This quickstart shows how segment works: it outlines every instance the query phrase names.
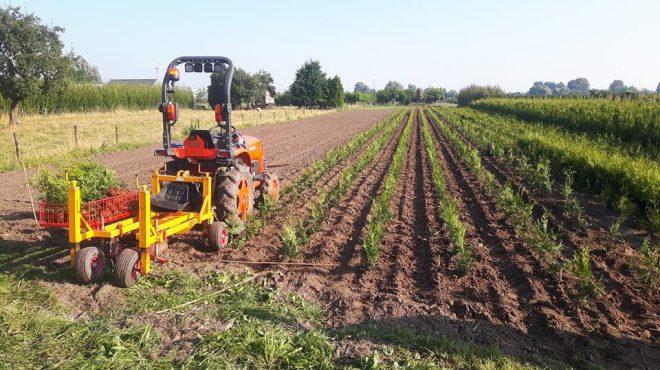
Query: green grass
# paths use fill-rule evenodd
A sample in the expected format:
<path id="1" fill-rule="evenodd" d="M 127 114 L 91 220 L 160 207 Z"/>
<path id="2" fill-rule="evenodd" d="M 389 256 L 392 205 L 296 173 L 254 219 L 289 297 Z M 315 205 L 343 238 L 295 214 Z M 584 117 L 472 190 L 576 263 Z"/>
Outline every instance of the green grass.
<path id="1" fill-rule="evenodd" d="M 150 368 L 163 367 L 168 363 L 167 358 L 152 360 L 149 355 L 160 343 L 160 335 L 148 325 L 130 325 L 120 328 L 111 317 L 98 317 L 90 320 L 76 321 L 66 318 L 64 309 L 60 307 L 52 291 L 39 285 L 33 281 L 7 274 L 0 274 L 0 363 L 9 368 L 39 367 L 44 366 L 75 368 L 93 364 L 98 368 Z"/>
<path id="2" fill-rule="evenodd" d="M 124 290 L 98 314 L 90 312 L 78 319 L 70 318 L 65 307 L 60 304 L 53 292 L 31 278 L 6 272 L 0 275 L 0 360 L 5 368 L 30 368 L 47 366 L 55 368 L 178 369 L 220 368 L 255 369 L 324 369 L 347 368 L 346 363 L 338 363 L 334 357 L 337 342 L 351 338 L 372 341 L 376 352 L 366 351 L 356 365 L 361 367 L 378 364 L 380 368 L 433 368 L 437 366 L 480 368 L 535 368 L 530 365 L 508 357 L 495 348 L 483 348 L 442 337 L 421 335 L 407 328 L 385 329 L 373 327 L 368 330 L 352 328 L 339 332 L 327 331 L 322 327 L 323 310 L 295 294 L 280 292 L 264 284 L 254 282 L 251 275 L 222 272 L 198 276 L 173 271 L 163 272 L 156 270 L 156 274 L 143 278 L 133 288 Z M 180 333 L 182 342 L 188 342 L 190 347 L 167 339 L 173 330 Z M 157 315 L 153 311 L 171 309 Z M 196 303 L 180 306 L 195 299 Z"/>
<path id="3" fill-rule="evenodd" d="M 651 243 L 650 238 L 646 237 L 640 249 L 640 255 L 635 270 L 640 279 L 649 290 L 654 290 L 660 287 L 660 245 L 656 245 L 652 246 Z"/>
<path id="4" fill-rule="evenodd" d="M 383 344 L 369 356 L 363 357 L 357 367 L 364 369 L 537 369 L 542 368 L 530 363 L 514 359 L 506 355 L 497 347 L 482 347 L 458 341 L 442 335 L 430 335 L 420 333 L 404 325 L 384 328 L 374 325 L 369 326 L 355 326 L 346 328 L 338 332 L 338 336 L 343 339 L 366 340 Z M 555 363 L 545 360 L 548 365 L 559 366 Z"/>

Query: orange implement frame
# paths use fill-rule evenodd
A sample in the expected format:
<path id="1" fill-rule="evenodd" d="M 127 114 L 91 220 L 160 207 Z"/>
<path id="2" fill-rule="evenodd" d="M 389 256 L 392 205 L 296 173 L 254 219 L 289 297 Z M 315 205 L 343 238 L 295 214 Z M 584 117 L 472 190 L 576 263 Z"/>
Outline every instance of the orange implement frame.
<path id="1" fill-rule="evenodd" d="M 156 172 L 152 175 L 151 191 L 144 185 L 137 194 L 139 207 L 137 213 L 127 214 L 127 217 L 101 226 L 92 225 L 88 219 L 88 213 L 83 211 L 80 193 L 80 189 L 75 181 L 69 182 L 68 193 L 68 212 L 67 216 L 69 233 L 71 267 L 73 267 L 76 255 L 82 241 L 94 238 L 112 239 L 136 231 L 140 257 L 141 274 L 145 275 L 149 273 L 151 261 L 150 248 L 159 242 L 165 241 L 167 237 L 175 234 L 188 232 L 196 225 L 203 223 L 207 225 L 213 221 L 212 198 L 212 179 L 210 174 L 204 173 L 199 176 L 191 176 L 188 171 L 181 171 L 176 175 L 163 175 Z M 163 182 L 174 182 L 197 183 L 202 185 L 202 203 L 198 212 L 156 212 L 151 209 L 151 192 L 158 193 Z"/>

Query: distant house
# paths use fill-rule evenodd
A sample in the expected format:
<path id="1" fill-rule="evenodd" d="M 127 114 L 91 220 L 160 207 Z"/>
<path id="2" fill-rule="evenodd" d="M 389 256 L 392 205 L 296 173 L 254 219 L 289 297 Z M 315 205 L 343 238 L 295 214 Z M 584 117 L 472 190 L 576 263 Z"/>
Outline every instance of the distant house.
<path id="1" fill-rule="evenodd" d="M 263 105 L 265 107 L 274 107 L 275 105 L 275 101 L 274 97 L 272 97 L 268 91 L 266 91 L 264 96 Z"/>
<path id="2" fill-rule="evenodd" d="M 151 86 L 155 86 L 159 83 L 157 79 L 112 79 L 107 82 L 107 85 L 126 85 Z"/>

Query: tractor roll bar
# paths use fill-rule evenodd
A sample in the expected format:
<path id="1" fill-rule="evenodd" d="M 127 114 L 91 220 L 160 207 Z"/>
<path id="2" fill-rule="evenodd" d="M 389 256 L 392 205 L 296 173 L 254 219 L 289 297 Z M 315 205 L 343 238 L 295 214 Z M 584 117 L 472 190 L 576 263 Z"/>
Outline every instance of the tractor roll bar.
<path id="1" fill-rule="evenodd" d="M 231 142 L 231 101 L 230 96 L 234 70 L 233 62 L 229 58 L 220 56 L 182 56 L 171 61 L 166 69 L 162 84 L 161 100 L 163 115 L 163 145 L 168 155 L 172 155 L 171 146 L 171 135 L 170 126 L 165 107 L 169 101 L 167 85 L 169 81 L 168 74 L 169 69 L 184 63 L 220 63 L 228 65 L 225 81 L 224 88 L 223 117 L 225 121 L 225 132 L 227 136 L 226 142 Z"/>

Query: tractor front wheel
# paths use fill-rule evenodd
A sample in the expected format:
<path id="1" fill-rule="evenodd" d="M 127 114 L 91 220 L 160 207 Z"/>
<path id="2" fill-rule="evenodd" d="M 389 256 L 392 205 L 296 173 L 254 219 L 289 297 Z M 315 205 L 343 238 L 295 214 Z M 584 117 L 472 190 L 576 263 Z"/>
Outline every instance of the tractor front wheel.
<path id="1" fill-rule="evenodd" d="M 116 262 L 114 272 L 114 282 L 120 287 L 126 288 L 134 285 L 141 275 L 140 270 L 140 257 L 139 253 L 136 249 L 126 248 L 119 255 Z"/>
<path id="2" fill-rule="evenodd" d="M 277 201 L 279 199 L 280 189 L 280 183 L 277 175 L 273 173 L 265 173 L 262 184 L 260 195 L 262 199 L 267 195 L 273 200 Z"/>
<path id="3" fill-rule="evenodd" d="M 74 273 L 77 280 L 83 284 L 87 284 L 99 281 L 104 277 L 107 265 L 105 255 L 102 249 L 97 247 L 87 247 L 80 250 L 76 253 L 74 265 Z"/>

